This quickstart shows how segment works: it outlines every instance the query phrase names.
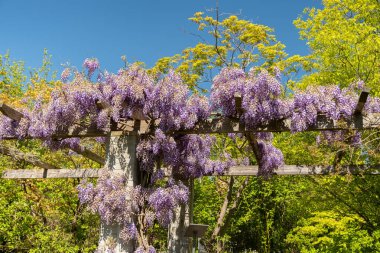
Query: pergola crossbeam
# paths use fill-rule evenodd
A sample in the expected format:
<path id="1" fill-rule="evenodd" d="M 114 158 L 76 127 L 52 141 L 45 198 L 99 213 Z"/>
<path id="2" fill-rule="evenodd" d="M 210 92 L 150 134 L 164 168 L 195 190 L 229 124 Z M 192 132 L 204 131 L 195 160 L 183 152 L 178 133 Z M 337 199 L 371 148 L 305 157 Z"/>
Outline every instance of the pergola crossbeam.
<path id="1" fill-rule="evenodd" d="M 98 173 L 99 169 L 20 169 L 18 170 L 6 170 L 2 172 L 1 178 L 8 179 L 33 179 L 54 178 L 95 178 L 99 177 Z"/>
<path id="2" fill-rule="evenodd" d="M 11 119 L 16 121 L 20 121 L 24 116 L 24 115 L 6 104 L 2 102 L 0 102 L 0 110 L 2 114 Z"/>
<path id="3" fill-rule="evenodd" d="M 343 166 L 335 169 L 333 166 L 323 166 L 293 165 L 285 165 L 280 167 L 275 171 L 274 175 L 321 175 L 338 174 L 342 175 L 347 174 L 365 174 L 376 175 L 380 174 L 380 165 L 368 166 L 355 165 Z M 1 178 L 8 179 L 23 179 L 32 178 L 36 179 L 41 178 L 95 178 L 99 177 L 100 169 L 20 169 L 16 170 L 7 170 L 3 171 Z M 258 172 L 258 166 L 232 166 L 223 176 L 256 176 Z"/>
<path id="4" fill-rule="evenodd" d="M 102 157 L 93 152 L 87 148 L 83 147 L 79 145 L 78 147 L 70 147 L 70 149 L 83 156 L 100 164 L 100 165 L 104 165 L 106 159 Z M 0 110 L 3 115 L 11 119 L 16 121 L 20 121 L 24 116 L 23 114 L 4 103 L 0 102 Z M 8 138 L 10 139 L 17 139 L 15 138 Z M 95 131 L 98 132 L 98 130 Z M 8 139 L 7 138 L 3 138 L 6 139 Z"/>
<path id="5" fill-rule="evenodd" d="M 253 129 L 247 128 L 238 118 L 242 112 L 241 105 L 241 97 L 236 96 L 235 100 L 237 108 L 237 117 L 233 118 L 223 117 L 219 115 L 214 116 L 206 120 L 199 122 L 193 129 L 179 130 L 168 132 L 168 134 L 202 134 L 225 133 L 271 132 L 287 132 L 291 131 L 291 123 L 290 119 L 276 120 Z M 355 129 L 359 130 L 370 129 L 375 129 L 380 127 L 380 113 L 373 113 L 362 116 L 362 111 L 369 95 L 369 91 L 363 91 L 361 94 L 353 116 L 348 120 L 341 120 L 337 121 L 328 119 L 325 115 L 318 115 L 316 123 L 303 131 L 317 131 L 338 130 Z M 135 119 L 125 119 L 111 125 L 112 136 L 119 136 L 131 134 L 146 134 L 150 129 L 150 121 L 143 116 L 141 111 L 135 111 L 132 116 Z M 104 137 L 109 135 L 109 132 L 99 130 L 95 125 L 77 125 L 65 130 L 59 131 L 51 137 L 56 139 L 79 137 Z M 20 120 L 23 115 L 14 109 L 3 103 L 0 103 L 0 111 L 5 115 L 15 120 Z M 105 109 L 111 107 L 105 103 L 97 102 L 98 109 Z M 16 135 L 15 136 L 2 137 L 2 139 L 17 139 Z M 33 138 L 33 136 L 28 136 L 25 138 Z"/>

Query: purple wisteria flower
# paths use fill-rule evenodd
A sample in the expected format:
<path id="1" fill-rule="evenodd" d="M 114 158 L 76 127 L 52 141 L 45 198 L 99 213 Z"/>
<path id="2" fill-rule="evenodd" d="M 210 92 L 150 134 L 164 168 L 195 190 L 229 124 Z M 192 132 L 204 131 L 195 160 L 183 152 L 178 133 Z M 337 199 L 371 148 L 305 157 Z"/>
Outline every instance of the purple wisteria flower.
<path id="1" fill-rule="evenodd" d="M 88 71 L 88 76 L 91 77 L 94 72 L 98 69 L 100 65 L 99 66 L 99 61 L 95 58 L 89 58 L 85 59 L 85 60 L 83 64 L 83 68 L 84 66 Z"/>
<path id="2" fill-rule="evenodd" d="M 70 68 L 66 68 L 62 71 L 61 76 L 61 80 L 65 83 L 67 82 L 69 78 L 72 74 L 72 72 Z"/>

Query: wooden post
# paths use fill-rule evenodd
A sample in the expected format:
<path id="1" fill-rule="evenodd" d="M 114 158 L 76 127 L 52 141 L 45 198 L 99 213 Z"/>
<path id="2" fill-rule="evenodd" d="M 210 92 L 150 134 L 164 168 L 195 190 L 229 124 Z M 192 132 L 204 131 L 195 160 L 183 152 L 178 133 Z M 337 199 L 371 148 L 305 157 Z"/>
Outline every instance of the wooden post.
<path id="1" fill-rule="evenodd" d="M 122 136 L 112 136 L 112 132 L 108 140 L 107 147 L 107 151 L 105 168 L 109 170 L 112 175 L 119 175 L 123 174 L 126 175 L 127 179 L 126 187 L 134 187 L 137 183 L 137 172 L 136 149 L 138 135 L 133 134 Z M 116 224 L 114 225 L 107 225 L 102 222 L 101 227 L 98 251 L 101 252 L 127 253 L 135 251 L 135 243 L 132 241 L 123 244 L 119 238 L 120 226 Z"/>
<path id="2" fill-rule="evenodd" d="M 187 253 L 191 252 L 191 238 L 186 236 L 186 231 L 190 223 L 192 223 L 193 217 L 193 196 L 194 180 L 190 179 L 188 183 L 189 191 L 189 200 L 187 204 L 181 205 L 175 209 L 174 214 L 173 220 L 170 224 L 168 234 L 169 232 L 168 253 Z"/>

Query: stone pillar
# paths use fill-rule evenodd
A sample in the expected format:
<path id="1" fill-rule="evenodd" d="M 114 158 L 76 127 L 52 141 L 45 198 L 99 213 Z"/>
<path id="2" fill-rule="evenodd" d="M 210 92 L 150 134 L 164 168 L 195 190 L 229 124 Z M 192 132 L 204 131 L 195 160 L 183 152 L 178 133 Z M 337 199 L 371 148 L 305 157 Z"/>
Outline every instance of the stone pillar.
<path id="1" fill-rule="evenodd" d="M 126 175 L 127 179 L 127 183 L 126 187 L 134 187 L 137 182 L 137 164 L 136 155 L 137 135 L 132 134 L 124 136 L 112 136 L 112 132 L 109 138 L 108 137 L 106 160 L 105 168 L 111 171 L 111 175 Z M 116 224 L 114 225 L 107 225 L 102 222 L 101 227 L 98 251 L 96 252 L 106 252 L 108 249 L 115 253 L 130 253 L 135 251 L 135 242 L 122 243 L 119 238 L 120 226 Z"/>
<path id="2" fill-rule="evenodd" d="M 168 230 L 169 235 L 168 252 L 171 253 L 187 253 L 191 252 L 191 237 L 185 237 L 185 233 L 187 228 L 189 224 L 193 222 L 193 198 L 194 192 L 193 194 L 194 182 L 192 178 L 187 185 L 189 188 L 189 199 L 188 204 L 182 205 L 176 208 L 172 222 L 169 226 L 169 232 Z"/>

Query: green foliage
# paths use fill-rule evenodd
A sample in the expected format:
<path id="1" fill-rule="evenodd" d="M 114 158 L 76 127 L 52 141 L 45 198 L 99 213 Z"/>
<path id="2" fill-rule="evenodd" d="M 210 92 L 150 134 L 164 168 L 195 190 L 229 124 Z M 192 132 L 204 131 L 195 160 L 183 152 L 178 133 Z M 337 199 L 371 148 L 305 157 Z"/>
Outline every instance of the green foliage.
<path id="1" fill-rule="evenodd" d="M 76 195 L 75 186 L 78 182 L 71 180 L 60 180 L 40 181 L 32 180 L 6 180 L 2 179 L 0 186 L 1 195 L 0 202 L 0 244 L 3 252 L 13 251 L 48 252 L 92 252 L 96 248 L 98 228 L 99 224 L 98 218 L 83 211 L 83 207 L 79 206 Z"/>
<path id="2" fill-rule="evenodd" d="M 379 230 L 375 232 L 371 237 L 367 230 L 362 230 L 362 225 L 366 222 L 358 216 L 349 214 L 343 215 L 330 211 L 324 212 L 316 212 L 310 217 L 299 222 L 299 226 L 292 230 L 287 237 L 286 241 L 292 244 L 302 252 L 330 252 L 334 253 L 339 252 L 376 252 L 380 251 L 379 236 Z"/>
<path id="3" fill-rule="evenodd" d="M 194 194 L 195 194 L 194 213 L 194 222 L 203 224 L 214 225 L 217 220 L 218 213 L 224 197 L 226 189 L 226 185 L 222 181 L 218 181 L 216 177 L 205 177 L 195 181 Z"/>
<path id="4" fill-rule="evenodd" d="M 321 85 L 330 84 L 338 84 L 341 86 L 347 86 L 351 83 L 358 80 L 363 80 L 372 89 L 374 94 L 379 95 L 380 90 L 378 84 L 380 80 L 380 75 L 378 69 L 380 62 L 380 38 L 379 34 L 380 20 L 380 5 L 379 1 L 373 0 L 323 0 L 324 8 L 320 10 L 313 8 L 305 10 L 304 15 L 298 18 L 294 23 L 299 30 L 301 38 L 306 40 L 309 46 L 312 51 L 310 55 L 304 58 L 304 69 L 311 73 L 302 79 L 300 86 L 304 87 L 310 84 L 317 84 Z"/>
<path id="5" fill-rule="evenodd" d="M 316 137 L 320 134 L 316 132 L 306 132 L 294 134 L 285 132 L 283 133 L 276 134 L 273 142 L 275 146 L 281 150 L 284 155 L 284 159 L 286 164 L 294 164 L 313 165 L 317 164 L 321 165 L 328 164 L 334 154 L 330 151 L 331 152 L 325 152 L 327 151 L 316 144 Z"/>
<path id="6" fill-rule="evenodd" d="M 26 77 L 23 73 L 25 69 L 24 68 L 24 63 L 20 61 L 11 61 L 9 53 L 5 55 L 0 55 L 0 100 L 7 102 L 15 102 L 22 97 L 25 86 Z"/>
<path id="7" fill-rule="evenodd" d="M 293 227 L 299 218 L 300 214 L 308 213 L 308 207 L 305 202 L 300 201 L 301 197 L 309 190 L 310 183 L 305 181 L 303 177 L 291 176 L 287 177 L 273 177 L 268 180 L 264 180 L 259 178 L 253 178 L 245 190 L 243 199 L 239 207 L 228 228 L 228 233 L 231 237 L 230 242 L 230 248 L 236 251 L 240 252 L 248 249 L 260 252 L 284 252 L 288 247 L 284 240 L 287 234 Z"/>
<path id="8" fill-rule="evenodd" d="M 79 204 L 76 187 L 79 182 L 79 179 L 45 180 L 14 180 L 0 179 L 0 252 L 92 252 L 96 249 L 100 223 L 98 217 L 89 213 Z M 24 73 L 24 64 L 19 61 L 12 61 L 8 54 L 0 57 L 0 100 L 17 107 L 31 106 L 37 97 L 46 99 L 53 88 L 60 85 L 60 81 L 55 80 L 49 69 L 50 63 L 50 57 L 45 50 L 41 68 L 31 70 L 29 79 Z M 99 165 L 80 156 L 68 155 L 68 149 L 57 152 L 52 152 L 45 147 L 37 140 L 25 140 L 23 141 L 2 141 L 2 144 L 16 148 L 22 152 L 35 154 L 42 160 L 58 167 L 67 168 L 89 167 L 95 168 Z M 14 156 L 13 158 L 0 156 L 0 172 L 5 169 L 30 169 L 34 167 Z M 100 154 L 104 153 L 104 149 L 100 146 L 94 146 L 95 141 L 87 140 L 82 144 L 93 149 Z"/>

